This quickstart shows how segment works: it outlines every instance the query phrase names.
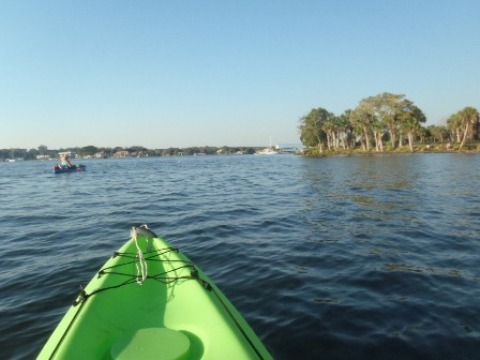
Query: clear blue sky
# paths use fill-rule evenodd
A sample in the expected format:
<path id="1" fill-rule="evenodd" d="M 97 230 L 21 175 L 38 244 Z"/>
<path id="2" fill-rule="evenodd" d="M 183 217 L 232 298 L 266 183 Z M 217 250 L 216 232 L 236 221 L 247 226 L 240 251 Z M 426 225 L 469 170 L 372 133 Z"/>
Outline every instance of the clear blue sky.
<path id="1" fill-rule="evenodd" d="M 440 124 L 453 113 L 466 106 L 480 107 L 480 0 L 332 0 L 328 1 L 234 0 L 153 0 L 149 1 L 95 0 L 0 0 L 0 148 L 36 148 L 42 144 L 51 149 L 78 146 L 126 146 L 141 145 L 151 148 L 202 146 L 268 145 L 270 135 L 275 143 L 299 143 L 298 119 L 315 107 L 323 107 L 337 115 L 357 105 L 361 99 L 383 92 L 403 93 L 425 112 L 429 124 Z"/>

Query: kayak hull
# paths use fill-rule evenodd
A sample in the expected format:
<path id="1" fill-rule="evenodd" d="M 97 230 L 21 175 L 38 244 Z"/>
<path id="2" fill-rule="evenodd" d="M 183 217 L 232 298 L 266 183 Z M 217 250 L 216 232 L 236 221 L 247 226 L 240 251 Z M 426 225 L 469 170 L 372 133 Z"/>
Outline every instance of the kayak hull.
<path id="1" fill-rule="evenodd" d="M 65 173 L 78 172 L 82 172 L 86 170 L 86 165 L 81 164 L 77 166 L 71 167 L 63 166 L 56 164 L 53 168 L 54 173 L 56 174 Z"/>
<path id="2" fill-rule="evenodd" d="M 205 359 L 271 359 L 270 355 L 258 337 L 240 314 L 208 277 L 183 254 L 174 249 L 162 238 L 141 239 L 137 242 L 145 258 L 149 274 L 142 283 L 135 241 L 130 238 L 104 266 L 85 288 L 61 321 L 39 354 L 39 359 Z"/>

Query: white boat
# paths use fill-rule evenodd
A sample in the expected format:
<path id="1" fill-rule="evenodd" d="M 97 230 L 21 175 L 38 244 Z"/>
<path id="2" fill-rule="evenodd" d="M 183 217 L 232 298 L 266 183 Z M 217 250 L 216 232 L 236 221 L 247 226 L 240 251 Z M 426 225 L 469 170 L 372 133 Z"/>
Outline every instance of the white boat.
<path id="1" fill-rule="evenodd" d="M 278 154 L 278 152 L 272 149 L 272 145 L 271 136 L 270 139 L 270 145 L 269 147 L 255 152 L 255 155 L 273 155 Z"/>
<path id="2" fill-rule="evenodd" d="M 11 158 L 10 158 L 6 161 L 11 162 L 15 162 L 16 160 L 14 154 L 14 150 L 12 147 L 11 152 Z"/>
<path id="3" fill-rule="evenodd" d="M 270 148 L 265 148 L 267 149 L 260 150 L 256 152 L 255 151 L 255 155 L 271 155 L 278 154 L 278 152 Z"/>

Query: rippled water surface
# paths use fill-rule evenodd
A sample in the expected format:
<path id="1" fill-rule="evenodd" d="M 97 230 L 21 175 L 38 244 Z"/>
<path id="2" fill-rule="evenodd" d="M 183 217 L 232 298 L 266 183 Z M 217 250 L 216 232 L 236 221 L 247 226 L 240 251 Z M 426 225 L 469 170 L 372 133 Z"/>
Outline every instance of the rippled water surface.
<path id="1" fill-rule="evenodd" d="M 291 156 L 219 156 L 105 160 L 87 160 L 88 171 L 84 173 L 52 175 L 49 162 L 0 163 L 0 347 L 3 359 L 34 358 L 78 292 L 78 286 L 86 283 L 116 249 L 127 240 L 132 225 L 145 223 L 184 252 L 210 276 L 243 314 L 277 359 L 477 359 L 480 355 L 480 198 L 479 190 L 480 156 L 475 154 L 416 154 L 410 155 L 356 156 L 313 159 Z"/>

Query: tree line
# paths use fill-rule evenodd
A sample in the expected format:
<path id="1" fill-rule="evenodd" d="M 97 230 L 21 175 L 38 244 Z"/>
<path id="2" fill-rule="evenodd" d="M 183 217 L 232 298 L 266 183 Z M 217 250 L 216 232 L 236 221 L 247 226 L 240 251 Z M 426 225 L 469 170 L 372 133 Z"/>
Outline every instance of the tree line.
<path id="1" fill-rule="evenodd" d="M 310 149 L 310 153 L 322 153 L 327 150 L 332 151 L 360 149 L 366 152 L 375 151 L 380 152 L 407 149 L 413 153 L 416 142 L 432 144 L 446 144 L 446 147 L 461 150 L 472 143 L 478 141 L 480 122 L 479 112 L 475 108 L 468 106 L 449 117 L 446 125 L 439 126 L 435 125 L 425 127 L 426 117 L 421 109 L 417 106 L 403 94 L 384 93 L 362 99 L 356 108 L 347 110 L 342 114 L 338 116 L 321 107 L 312 109 L 307 115 L 301 117 L 299 126 L 301 142 Z"/>
<path id="2" fill-rule="evenodd" d="M 64 152 L 69 151 L 83 157 L 100 157 L 105 158 L 114 157 L 117 153 L 121 152 L 126 156 L 136 157 L 139 156 L 170 156 L 204 154 L 208 155 L 221 154 L 229 155 L 230 154 L 253 154 L 259 147 L 230 147 L 226 146 L 220 147 L 205 146 L 199 147 L 177 148 L 172 147 L 164 149 L 148 149 L 142 146 L 120 147 L 101 147 L 91 146 L 54 149 L 50 149 L 45 145 L 41 145 L 35 149 L 24 149 L 20 148 L 6 149 L 0 149 L 0 161 L 13 158 L 26 160 L 47 159 L 57 159 L 59 152 Z"/>

